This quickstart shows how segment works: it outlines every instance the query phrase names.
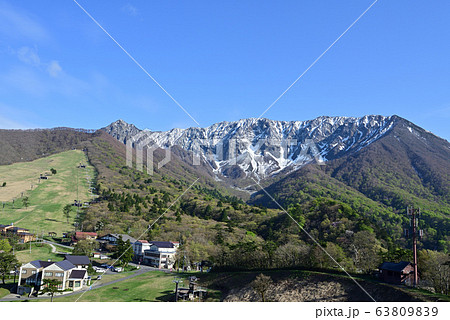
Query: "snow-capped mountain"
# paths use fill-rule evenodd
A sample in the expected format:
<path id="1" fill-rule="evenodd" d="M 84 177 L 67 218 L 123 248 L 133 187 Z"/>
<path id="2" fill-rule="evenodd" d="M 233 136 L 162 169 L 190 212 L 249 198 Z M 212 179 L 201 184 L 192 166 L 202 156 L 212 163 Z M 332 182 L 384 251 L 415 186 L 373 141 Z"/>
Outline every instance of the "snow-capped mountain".
<path id="1" fill-rule="evenodd" d="M 178 146 L 199 156 L 208 161 L 216 174 L 232 178 L 239 178 L 250 176 L 261 178 L 273 175 L 285 169 L 296 169 L 312 161 L 321 162 L 326 162 L 357 151 L 367 146 L 387 133 L 400 118 L 396 116 L 389 116 L 371 115 L 358 118 L 352 117 L 333 117 L 323 116 L 309 121 L 280 121 L 250 118 L 232 122 L 220 122 L 205 128 L 174 129 L 164 132 L 158 132 L 147 130 L 141 130 L 121 119 L 102 129 L 123 143 L 132 143 L 134 147 L 156 146 L 162 148 L 170 148 L 174 146 Z"/>

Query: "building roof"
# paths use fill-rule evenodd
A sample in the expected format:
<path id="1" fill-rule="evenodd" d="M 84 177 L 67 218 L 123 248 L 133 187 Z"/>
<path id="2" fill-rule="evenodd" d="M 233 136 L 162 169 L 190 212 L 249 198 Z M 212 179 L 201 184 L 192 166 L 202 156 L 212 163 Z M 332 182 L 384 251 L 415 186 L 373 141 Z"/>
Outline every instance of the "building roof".
<path id="1" fill-rule="evenodd" d="M 67 260 L 63 260 L 63 261 L 56 262 L 55 264 L 59 267 L 65 271 L 75 268 L 77 267 L 74 264 Z"/>
<path id="2" fill-rule="evenodd" d="M 75 269 L 77 270 L 72 270 L 70 274 L 69 279 L 84 279 L 85 276 L 87 271 L 85 270 Z"/>
<path id="3" fill-rule="evenodd" d="M 174 244 L 172 242 L 166 241 L 151 241 L 150 243 L 153 245 L 157 246 L 159 248 L 174 248 Z"/>
<path id="4" fill-rule="evenodd" d="M 97 236 L 97 233 L 95 232 L 75 232 L 75 235 L 78 236 L 86 235 L 93 236 Z"/>
<path id="5" fill-rule="evenodd" d="M 88 257 L 84 255 L 65 255 L 65 260 L 67 260 L 71 262 L 72 264 L 77 265 L 89 265 L 90 263 L 89 257 Z"/>
<path id="6" fill-rule="evenodd" d="M 16 232 L 23 231 L 29 231 L 28 229 L 17 227 L 11 227 L 13 228 L 9 228 L 8 231 Z"/>
<path id="7" fill-rule="evenodd" d="M 146 240 L 139 240 L 136 242 L 145 243 L 150 243 Z"/>
<path id="8" fill-rule="evenodd" d="M 122 240 L 125 241 L 129 240 L 131 244 L 135 243 L 137 240 L 134 238 L 126 234 L 109 234 L 104 236 L 111 236 L 117 239 L 119 239 L 120 236 L 122 236 Z"/>
<path id="9" fill-rule="evenodd" d="M 379 268 L 381 270 L 385 270 L 397 272 L 402 272 L 407 266 L 411 264 L 411 263 L 406 261 L 402 261 L 398 263 L 388 262 L 383 262 Z"/>
<path id="10" fill-rule="evenodd" d="M 47 261 L 37 260 L 33 260 L 35 261 L 31 261 L 30 264 L 31 264 L 37 268 L 45 268 L 54 263 L 53 261 Z"/>

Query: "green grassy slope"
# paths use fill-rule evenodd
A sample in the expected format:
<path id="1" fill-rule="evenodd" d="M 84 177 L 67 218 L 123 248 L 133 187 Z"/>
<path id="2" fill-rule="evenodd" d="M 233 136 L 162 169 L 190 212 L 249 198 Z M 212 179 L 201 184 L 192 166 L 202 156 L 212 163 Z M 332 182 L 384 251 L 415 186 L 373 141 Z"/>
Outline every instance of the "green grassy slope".
<path id="1" fill-rule="evenodd" d="M 49 260 L 56 261 L 63 260 L 64 256 L 56 253 L 52 253 L 52 249 L 51 246 L 44 244 L 31 244 L 31 253 L 29 247 L 27 249 L 20 251 L 16 251 L 16 257 L 20 263 L 25 263 L 36 260 L 42 260 L 44 261 Z"/>
<path id="2" fill-rule="evenodd" d="M 0 188 L 0 193 L 4 192 L 8 196 L 4 196 L 5 208 L 0 207 L 0 224 L 7 224 L 13 223 L 18 226 L 29 229 L 40 234 L 46 234 L 51 231 L 59 234 L 63 232 L 73 230 L 73 225 L 76 214 L 75 206 L 68 223 L 62 211 L 64 205 L 71 203 L 77 198 L 77 179 L 79 196 L 80 201 L 87 201 L 91 199 L 87 179 L 87 175 L 94 179 L 94 168 L 88 164 L 85 154 L 78 150 L 71 150 L 29 162 L 4 166 L 0 166 L 0 181 L 8 182 L 6 187 Z M 49 172 L 51 167 L 56 169 L 58 174 L 50 176 L 48 180 L 42 180 L 38 183 L 39 173 Z M 22 191 L 29 199 L 28 209 L 23 206 L 21 195 Z M 80 162 L 87 164 L 86 170 L 77 168 Z M 14 209 L 12 203 L 15 198 Z M 34 186 L 31 191 L 31 182 Z"/>
<path id="3" fill-rule="evenodd" d="M 139 302 L 144 301 L 148 302 L 157 301 L 172 301 L 175 287 L 173 281 L 175 275 L 157 271 L 153 272 L 150 272 L 113 284 L 101 288 L 86 292 L 78 302 Z M 80 296 L 79 294 L 65 297 L 60 297 L 54 300 L 58 302 L 72 302 L 77 300 Z M 46 300 L 37 300 L 40 301 L 48 301 Z M 186 285 L 189 281 L 185 281 Z"/>

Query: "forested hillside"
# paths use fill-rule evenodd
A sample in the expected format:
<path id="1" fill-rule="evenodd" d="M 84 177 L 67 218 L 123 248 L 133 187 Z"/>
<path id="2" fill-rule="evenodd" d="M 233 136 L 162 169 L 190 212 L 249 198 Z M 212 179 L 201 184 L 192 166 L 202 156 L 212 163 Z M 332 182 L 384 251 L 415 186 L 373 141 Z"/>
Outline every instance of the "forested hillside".
<path id="1" fill-rule="evenodd" d="M 4 130 L 0 129 L 0 165 L 12 164 L 17 162 L 30 161 L 74 148 L 79 147 L 81 142 L 89 140 L 93 135 L 92 131 L 82 129 L 60 128 L 52 129 L 16 130 Z"/>
<path id="2" fill-rule="evenodd" d="M 360 192 L 335 179 L 330 183 L 329 177 L 322 167 L 311 165 L 299 171 L 297 177 L 303 176 L 304 180 L 292 179 L 303 184 L 285 187 L 296 201 L 292 202 L 284 201 L 290 214 L 318 243 L 313 242 L 285 213 L 278 209 L 269 209 L 260 205 L 249 205 L 220 186 L 205 171 L 197 171 L 175 156 L 169 166 L 156 170 L 153 176 L 125 166 L 125 146 L 106 134 L 101 134 L 85 144 L 90 162 L 98 169 L 98 190 L 101 202 L 92 206 L 84 215 L 83 230 L 105 234 L 110 232 L 125 233 L 145 239 L 180 241 L 181 245 L 179 259 L 185 258 L 190 263 L 210 261 L 217 270 L 285 268 L 296 267 L 320 269 L 335 269 L 336 265 L 317 244 L 323 246 L 347 271 L 369 273 L 384 260 L 395 261 L 412 259 L 406 240 L 400 237 L 402 226 L 406 221 L 404 216 L 393 212 L 390 207 L 370 199 Z M 438 257 L 424 250 L 421 254 L 424 268 Z M 147 232 L 147 227 L 162 215 L 161 219 Z M 157 161 L 163 158 L 163 151 L 155 153 Z M 281 192 L 277 199 L 284 200 Z"/>
<path id="3" fill-rule="evenodd" d="M 348 205 L 373 224 L 374 228 L 379 230 L 379 237 L 388 234 L 390 239 L 403 246 L 409 246 L 407 240 L 402 238 L 402 230 L 409 225 L 406 215 L 406 207 L 412 205 L 421 208 L 420 228 L 424 230 L 424 237 L 421 242 L 422 248 L 450 251 L 450 143 L 404 120 L 382 138 L 357 152 L 329 162 L 324 165 L 309 165 L 287 175 L 283 175 L 265 183 L 266 189 L 274 198 L 284 206 L 296 205 L 317 197 L 324 197 L 340 201 Z M 260 191 L 252 196 L 251 203 L 274 207 L 274 203 L 264 192 Z"/>

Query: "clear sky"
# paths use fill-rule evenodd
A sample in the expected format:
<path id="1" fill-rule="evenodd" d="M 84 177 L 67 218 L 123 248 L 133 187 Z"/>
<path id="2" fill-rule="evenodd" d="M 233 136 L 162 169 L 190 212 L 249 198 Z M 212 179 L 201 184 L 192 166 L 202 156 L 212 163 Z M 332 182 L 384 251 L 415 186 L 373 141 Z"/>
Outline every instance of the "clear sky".
<path id="1" fill-rule="evenodd" d="M 77 0 L 203 127 L 218 122 L 258 116 L 347 28 L 374 0 L 254 1 L 191 1 L 159 0 L 109 1 Z M 163 130 L 197 125 L 71 0 L 24 0 L 10 1 L 0 0 L 0 128 L 65 127 L 100 128 L 120 118 L 149 130 Z M 322 115 L 362 116 L 366 114 L 399 115 L 450 141 L 450 0 L 379 0 L 353 28 L 336 43 L 301 80 L 266 113 L 265 117 L 277 120 L 307 120 Z"/>

